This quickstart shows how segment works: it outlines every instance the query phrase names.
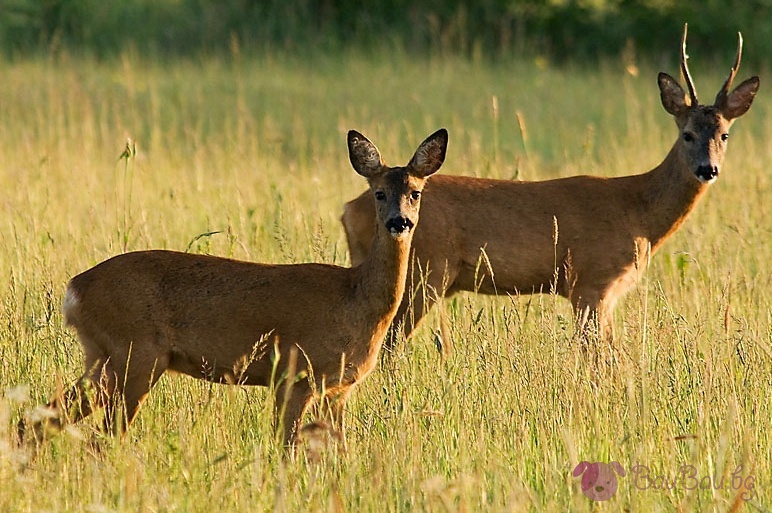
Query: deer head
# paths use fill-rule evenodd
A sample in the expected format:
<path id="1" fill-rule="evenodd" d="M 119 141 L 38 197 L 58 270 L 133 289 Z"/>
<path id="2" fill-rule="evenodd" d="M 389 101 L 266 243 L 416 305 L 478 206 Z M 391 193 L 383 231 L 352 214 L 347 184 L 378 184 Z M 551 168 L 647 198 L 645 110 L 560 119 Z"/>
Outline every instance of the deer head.
<path id="1" fill-rule="evenodd" d="M 406 167 L 390 167 L 385 165 L 376 146 L 363 135 L 353 130 L 348 133 L 348 143 L 350 160 L 357 173 L 367 178 L 375 199 L 377 224 L 384 226 L 394 239 L 401 239 L 410 235 L 418 220 L 421 193 L 427 178 L 438 170 L 444 161 L 449 136 L 445 129 L 440 129 L 422 142 Z"/>
<path id="2" fill-rule="evenodd" d="M 681 69 L 688 91 L 688 96 L 674 78 L 665 73 L 659 73 L 658 80 L 662 103 L 666 111 L 673 115 L 680 132 L 680 138 L 676 145 L 681 157 L 686 164 L 692 176 L 702 183 L 712 183 L 718 177 L 726 150 L 730 127 L 735 119 L 743 115 L 750 107 L 759 87 L 759 78 L 755 76 L 746 80 L 730 92 L 731 85 L 739 68 L 742 51 L 742 36 L 738 32 L 738 44 L 734 65 L 712 105 L 702 105 L 698 102 L 697 95 L 688 67 L 686 49 L 687 26 L 685 24 L 681 47 Z"/>

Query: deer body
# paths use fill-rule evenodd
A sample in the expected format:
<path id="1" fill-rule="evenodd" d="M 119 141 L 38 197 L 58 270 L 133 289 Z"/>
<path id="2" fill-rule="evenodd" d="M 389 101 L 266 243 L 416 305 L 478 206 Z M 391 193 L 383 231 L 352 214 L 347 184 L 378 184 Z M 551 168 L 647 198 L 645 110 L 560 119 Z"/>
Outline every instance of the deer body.
<path id="1" fill-rule="evenodd" d="M 374 213 L 379 221 L 368 257 L 353 269 L 321 264 L 270 265 L 168 251 L 142 251 L 116 256 L 71 279 L 65 295 L 64 310 L 66 321 L 76 329 L 85 355 L 85 374 L 72 388 L 48 404 L 56 413 L 55 418 L 33 425 L 38 439 L 46 428 L 59 429 L 65 421 L 76 421 L 90 414 L 95 407 L 106 407 L 106 428 L 117 427 L 125 430 L 152 386 L 166 370 L 220 383 L 269 386 L 276 385 L 276 424 L 284 426 L 284 442 L 293 444 L 304 412 L 324 393 L 329 402 L 329 415 L 334 428 L 343 432 L 343 408 L 352 389 L 375 368 L 382 342 L 403 296 L 412 234 L 418 219 L 420 192 L 428 176 L 438 170 L 444 159 L 448 133 L 442 129 L 423 142 L 407 167 L 385 167 L 374 144 L 353 130 L 348 137 L 350 159 L 356 171 L 367 178 L 374 195 L 379 198 Z M 114 411 L 121 406 L 126 413 L 121 420 Z M 23 439 L 24 422 L 18 428 Z"/>
<path id="2" fill-rule="evenodd" d="M 414 234 L 413 246 L 419 265 L 414 265 L 409 283 L 416 289 L 423 283 L 429 288 L 406 298 L 396 320 L 403 322 L 406 336 L 412 331 L 420 318 L 437 298 L 461 291 L 474 291 L 486 294 L 548 293 L 553 291 L 571 300 L 580 314 L 586 307 L 596 311 L 613 309 L 615 301 L 634 285 L 646 264 L 649 248 L 654 252 L 683 222 L 706 187 L 668 182 L 673 188 L 663 187 L 658 175 L 672 175 L 670 166 L 666 163 L 647 174 L 616 178 L 580 176 L 539 182 L 518 182 L 443 175 L 435 178 L 426 186 L 422 209 L 422 222 Z M 360 262 L 368 253 L 366 247 L 350 241 L 368 241 L 374 228 L 368 223 L 359 227 L 353 219 L 359 212 L 373 207 L 370 197 L 362 196 L 346 206 L 343 220 L 348 234 L 352 263 Z M 650 214 L 667 209 L 669 215 L 654 225 L 648 221 Z M 489 274 L 487 258 L 494 276 Z"/>
<path id="3" fill-rule="evenodd" d="M 384 282 L 393 282 L 394 289 L 378 295 L 376 282 L 366 282 L 369 260 L 353 270 L 325 264 L 269 265 L 169 251 L 143 251 L 117 256 L 73 278 L 68 288 L 65 312 L 67 322 L 76 328 L 86 351 L 86 362 L 107 359 L 120 346 L 131 353 L 127 360 L 146 369 L 146 363 L 211 381 L 266 386 L 270 384 L 273 367 L 270 356 L 275 346 L 285 358 L 293 347 L 300 347 L 305 355 L 297 362 L 299 371 L 307 365 L 306 358 L 318 367 L 334 371 L 326 376 L 329 384 L 356 382 L 357 375 L 340 375 L 340 356 L 345 352 L 347 369 L 364 375 L 372 369 L 373 355 L 384 332 L 379 325 L 382 318 L 396 310 L 399 277 L 407 270 L 401 265 L 378 269 Z M 398 262 L 405 249 L 389 243 L 390 256 Z M 320 310 L 317 305 L 336 297 L 336 308 Z M 286 371 L 287 362 L 280 359 L 279 372 Z M 362 290 L 372 291 L 373 297 L 363 297 Z M 331 335 L 308 337 L 317 332 Z"/>
<path id="4" fill-rule="evenodd" d="M 634 285 L 647 265 L 648 258 L 678 229 L 717 176 L 723 160 L 729 125 L 749 108 L 759 85 L 758 77 L 747 80 L 729 95 L 729 79 L 713 106 L 698 105 L 695 95 L 688 98 L 673 78 L 661 72 L 659 82 L 663 105 L 674 116 L 679 129 L 678 139 L 662 163 L 647 173 L 613 178 L 581 176 L 534 182 L 522 182 L 444 175 L 432 181 L 425 190 L 421 226 L 417 228 L 413 243 L 415 255 L 408 280 L 408 290 L 395 319 L 408 337 L 425 314 L 438 299 L 462 290 L 491 294 L 523 294 L 555 292 L 569 299 L 574 307 L 578 331 L 584 333 L 591 318 L 596 321 L 603 337 L 613 336 L 612 312 L 617 301 Z M 342 220 L 354 265 L 366 258 L 368 244 L 373 235 L 372 201 L 366 194 L 345 205 Z M 739 64 L 739 50 L 732 77 Z"/>

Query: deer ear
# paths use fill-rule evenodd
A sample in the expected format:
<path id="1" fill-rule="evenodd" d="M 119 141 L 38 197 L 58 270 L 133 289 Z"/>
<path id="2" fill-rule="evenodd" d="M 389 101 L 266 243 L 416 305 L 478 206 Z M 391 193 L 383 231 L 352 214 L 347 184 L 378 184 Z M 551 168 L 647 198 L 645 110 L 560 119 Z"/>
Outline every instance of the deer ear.
<path id="1" fill-rule="evenodd" d="M 674 78 L 664 72 L 660 72 L 658 76 L 658 83 L 661 95 L 661 102 L 666 111 L 672 115 L 678 117 L 685 113 L 686 109 L 690 106 L 690 102 L 682 88 Z"/>
<path id="2" fill-rule="evenodd" d="M 716 106 L 723 116 L 729 120 L 737 118 L 745 114 L 750 107 L 758 91 L 760 84 L 759 77 L 755 76 L 746 80 L 733 90 L 729 95 L 725 95 L 723 99 L 718 101 Z"/>
<path id="3" fill-rule="evenodd" d="M 408 165 L 411 174 L 424 178 L 429 176 L 439 170 L 445 159 L 448 141 L 448 133 L 446 129 L 442 128 L 431 135 L 421 143 Z"/>
<path id="4" fill-rule="evenodd" d="M 375 145 L 363 135 L 355 130 L 350 130 L 347 137 L 350 162 L 357 173 L 366 178 L 371 178 L 380 172 L 383 165 L 380 153 Z"/>
<path id="5" fill-rule="evenodd" d="M 624 469 L 620 463 L 616 461 L 612 461 L 608 464 L 613 467 L 617 474 L 623 477 L 627 475 Z"/>
<path id="6" fill-rule="evenodd" d="M 590 465 L 591 464 L 587 461 L 582 461 L 577 465 L 573 471 L 573 476 L 576 477 L 580 476 Z"/>

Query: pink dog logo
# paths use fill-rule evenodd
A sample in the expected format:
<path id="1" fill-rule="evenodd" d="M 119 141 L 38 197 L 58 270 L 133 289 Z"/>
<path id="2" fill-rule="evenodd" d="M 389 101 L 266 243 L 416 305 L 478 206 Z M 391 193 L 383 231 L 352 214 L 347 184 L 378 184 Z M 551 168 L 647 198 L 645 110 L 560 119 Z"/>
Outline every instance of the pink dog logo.
<path id="1" fill-rule="evenodd" d="M 604 501 L 609 499 L 614 496 L 618 488 L 617 477 L 616 475 L 625 476 L 626 472 L 619 462 L 613 461 L 609 463 L 604 463 L 600 462 L 592 463 L 583 461 L 576 466 L 573 472 L 574 477 L 582 476 L 581 485 L 582 490 L 585 496 L 594 501 Z"/>

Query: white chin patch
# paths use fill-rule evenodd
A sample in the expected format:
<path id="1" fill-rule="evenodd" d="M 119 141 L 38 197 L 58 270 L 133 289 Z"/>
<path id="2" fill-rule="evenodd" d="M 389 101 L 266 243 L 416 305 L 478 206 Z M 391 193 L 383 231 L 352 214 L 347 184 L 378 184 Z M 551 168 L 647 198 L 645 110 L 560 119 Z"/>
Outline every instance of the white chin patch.
<path id="1" fill-rule="evenodd" d="M 410 232 L 409 228 L 403 231 L 399 231 L 395 229 L 392 228 L 390 231 L 391 236 L 395 239 L 400 239 L 406 237 L 407 237 Z"/>
<path id="2" fill-rule="evenodd" d="M 699 176 L 696 176 L 699 181 L 704 184 L 711 184 L 717 180 L 718 176 L 718 175 L 714 177 L 709 179 Z"/>

